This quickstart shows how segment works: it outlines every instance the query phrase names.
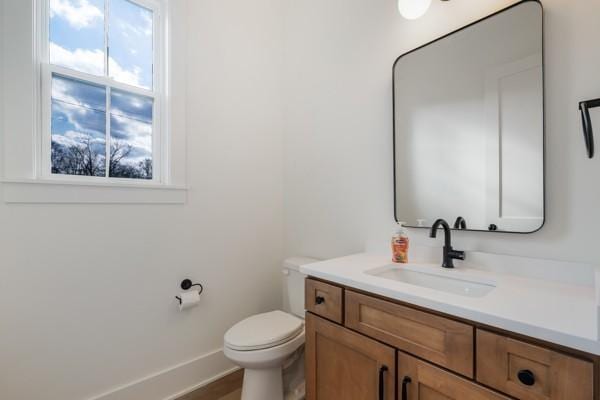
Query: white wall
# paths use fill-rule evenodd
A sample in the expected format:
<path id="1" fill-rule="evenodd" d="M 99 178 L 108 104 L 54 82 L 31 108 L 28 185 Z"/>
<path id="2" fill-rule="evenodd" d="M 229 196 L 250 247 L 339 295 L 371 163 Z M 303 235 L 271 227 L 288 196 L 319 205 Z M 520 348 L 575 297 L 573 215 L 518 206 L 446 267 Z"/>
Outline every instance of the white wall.
<path id="1" fill-rule="evenodd" d="M 90 398 L 172 367 L 168 373 L 105 396 L 101 399 L 161 399 L 231 367 L 218 351 L 225 330 L 243 317 L 280 306 L 280 266 L 282 258 L 282 149 L 280 97 L 281 49 L 281 9 L 277 0 L 173 0 L 177 10 L 173 24 L 179 32 L 174 49 L 179 81 L 188 92 L 175 94 L 175 102 L 181 107 L 187 103 L 187 182 L 190 187 L 187 204 L 182 206 L 90 205 L 0 205 L 0 398 L 10 400 L 76 400 Z M 174 297 L 180 281 L 188 276 L 206 285 L 200 306 L 183 314 L 178 311 Z M 26 2 L 22 0 L 0 0 L 2 6 Z M 189 61 L 186 75 L 184 67 L 186 53 Z"/>
<path id="2" fill-rule="evenodd" d="M 326 258 L 361 251 L 366 248 L 387 248 L 393 219 L 392 150 L 392 115 L 391 68 L 396 57 L 410 49 L 513 3 L 509 0 L 444 2 L 434 1 L 429 14 L 415 21 L 406 21 L 396 12 L 394 0 L 358 0 L 287 0 L 286 5 L 286 47 L 285 170 L 286 252 Z M 600 194 L 600 156 L 590 161 L 586 159 L 577 107 L 578 101 L 599 96 L 600 77 L 597 73 L 600 59 L 595 40 L 600 34 L 600 3 L 594 0 L 544 0 L 546 28 L 547 218 L 545 227 L 538 233 L 527 235 L 460 233 L 454 235 L 457 247 L 502 253 L 598 263 L 596 226 L 600 221 L 600 209 L 597 205 Z M 425 231 L 412 231 L 414 242 L 439 245 L 439 241 L 428 239 Z"/>

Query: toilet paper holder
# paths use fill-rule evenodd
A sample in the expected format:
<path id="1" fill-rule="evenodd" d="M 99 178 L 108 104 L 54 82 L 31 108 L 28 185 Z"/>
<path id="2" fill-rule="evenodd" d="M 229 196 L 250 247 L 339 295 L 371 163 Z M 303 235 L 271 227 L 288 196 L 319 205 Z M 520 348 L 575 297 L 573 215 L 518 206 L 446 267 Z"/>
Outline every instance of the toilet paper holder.
<path id="1" fill-rule="evenodd" d="M 199 296 L 203 291 L 203 285 L 199 283 L 193 283 L 191 279 L 186 279 L 181 282 L 180 287 L 184 290 L 188 290 L 195 286 L 199 287 Z M 179 302 L 181 305 L 182 301 L 180 296 L 175 296 L 175 297 Z"/>

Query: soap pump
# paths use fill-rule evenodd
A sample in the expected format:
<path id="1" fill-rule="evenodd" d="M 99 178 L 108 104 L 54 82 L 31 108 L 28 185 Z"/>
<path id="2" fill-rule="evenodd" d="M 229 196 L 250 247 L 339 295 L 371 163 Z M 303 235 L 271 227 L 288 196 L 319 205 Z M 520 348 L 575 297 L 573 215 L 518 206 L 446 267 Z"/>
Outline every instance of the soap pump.
<path id="1" fill-rule="evenodd" d="M 395 263 L 408 263 L 408 259 L 409 239 L 407 230 L 404 227 L 405 222 L 398 222 L 395 228 L 392 238 L 391 242 L 392 252 L 392 261 Z"/>

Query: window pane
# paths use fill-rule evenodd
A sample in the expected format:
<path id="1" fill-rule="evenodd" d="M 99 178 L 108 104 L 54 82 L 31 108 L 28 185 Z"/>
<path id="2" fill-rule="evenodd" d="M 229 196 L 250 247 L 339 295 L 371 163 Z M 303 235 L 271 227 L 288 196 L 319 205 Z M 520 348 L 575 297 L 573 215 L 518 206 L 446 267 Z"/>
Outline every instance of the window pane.
<path id="1" fill-rule="evenodd" d="M 151 98 L 113 89 L 111 93 L 111 145 L 109 171 L 110 177 L 141 179 L 152 179 L 153 162 L 152 153 L 152 135 L 153 99 Z"/>
<path id="2" fill-rule="evenodd" d="M 128 0 L 111 0 L 110 5 L 109 32 L 109 45 L 110 49 L 109 60 L 109 76 L 117 81 L 139 87 L 152 89 L 153 85 L 153 12 Z"/>
<path id="3" fill-rule="evenodd" d="M 50 40 L 49 49 L 50 63 L 70 68 L 79 71 L 96 75 L 105 75 L 104 46 L 104 0 L 50 0 Z"/>
<path id="4" fill-rule="evenodd" d="M 106 176 L 106 110 L 105 106 L 106 92 L 105 88 L 54 75 L 52 81 L 51 120 L 51 161 L 53 174 L 100 176 Z"/>

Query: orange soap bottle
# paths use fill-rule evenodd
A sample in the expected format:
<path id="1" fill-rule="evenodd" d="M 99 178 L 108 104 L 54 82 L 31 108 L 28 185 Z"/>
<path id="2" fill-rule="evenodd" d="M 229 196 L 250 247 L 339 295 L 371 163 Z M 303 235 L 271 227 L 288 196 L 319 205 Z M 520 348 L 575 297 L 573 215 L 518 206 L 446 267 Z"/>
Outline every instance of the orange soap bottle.
<path id="1" fill-rule="evenodd" d="M 408 263 L 409 238 L 406 230 L 403 226 L 404 222 L 399 222 L 396 228 L 392 237 L 391 243 L 392 251 L 392 261 L 395 263 Z"/>

